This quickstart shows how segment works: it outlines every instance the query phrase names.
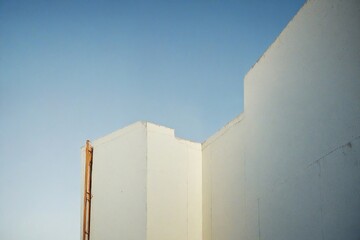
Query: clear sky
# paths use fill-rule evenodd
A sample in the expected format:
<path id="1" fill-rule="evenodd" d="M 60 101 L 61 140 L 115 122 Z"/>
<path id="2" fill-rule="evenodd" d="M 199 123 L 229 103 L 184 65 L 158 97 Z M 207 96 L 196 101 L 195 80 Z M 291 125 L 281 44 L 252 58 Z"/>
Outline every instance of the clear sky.
<path id="1" fill-rule="evenodd" d="M 80 150 L 86 139 L 95 139 L 139 120 L 146 120 L 174 128 L 177 136 L 201 142 L 243 111 L 243 77 L 301 7 L 305 0 L 190 1 L 30 1 L 0 0 L 0 240 L 66 240 L 79 239 L 80 227 Z"/>

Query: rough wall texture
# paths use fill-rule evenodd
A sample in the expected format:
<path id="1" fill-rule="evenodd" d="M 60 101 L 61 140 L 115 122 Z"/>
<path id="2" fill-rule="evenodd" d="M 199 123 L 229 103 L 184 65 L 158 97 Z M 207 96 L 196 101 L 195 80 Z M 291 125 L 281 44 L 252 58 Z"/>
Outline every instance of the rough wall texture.
<path id="1" fill-rule="evenodd" d="M 360 65 L 360 0 L 318 0 L 307 2 L 245 78 L 245 110 L 243 114 L 203 144 L 204 239 L 222 240 L 233 239 L 360 239 Z"/>

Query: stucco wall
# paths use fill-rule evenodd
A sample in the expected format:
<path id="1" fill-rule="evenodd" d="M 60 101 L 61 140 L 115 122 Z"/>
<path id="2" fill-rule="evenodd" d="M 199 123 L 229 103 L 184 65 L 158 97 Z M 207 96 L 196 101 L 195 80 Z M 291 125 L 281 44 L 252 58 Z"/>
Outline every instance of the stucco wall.
<path id="1" fill-rule="evenodd" d="M 360 58 L 360 2 L 355 0 L 342 1 L 338 0 L 308 1 L 305 5 L 245 77 L 244 85 L 245 97 L 245 110 L 243 114 L 203 144 L 204 224 L 204 239 L 222 240 L 233 239 L 360 239 Z"/>
<path id="2" fill-rule="evenodd" d="M 360 240 L 360 19 L 360 0 L 310 0 L 299 12 L 249 72 L 244 79 L 245 111 L 201 145 L 176 138 L 173 130 L 150 123 L 137 123 L 109 135 L 94 142 L 93 195 L 91 222 L 91 239 L 207 240 L 262 239 L 343 239 Z"/>
<path id="3" fill-rule="evenodd" d="M 201 144 L 182 140 L 183 144 L 186 144 L 188 153 L 188 215 L 188 240 L 202 240 L 202 178 L 202 157 Z"/>
<path id="4" fill-rule="evenodd" d="M 213 136 L 203 144 L 203 229 L 204 239 L 208 240 L 213 239 L 233 239 L 235 235 L 239 239 L 243 234 L 248 220 L 242 216 L 245 209 L 245 187 L 246 181 L 245 174 L 244 149 L 246 138 L 242 137 L 246 134 L 243 123 L 244 121 L 242 114 L 232 121 L 218 133 Z"/>
<path id="5" fill-rule="evenodd" d="M 139 122 L 97 140 L 93 142 L 94 155 L 93 156 L 92 197 L 91 220 L 91 232 L 90 236 L 92 240 L 101 240 L 105 239 L 110 240 L 126 239 L 141 240 L 146 239 L 146 160 L 146 124 Z"/>
<path id="6" fill-rule="evenodd" d="M 172 129 L 145 122 L 138 122 L 108 135 L 93 142 L 94 153 L 93 158 L 91 219 L 91 227 L 90 236 L 92 240 L 114 239 L 153 240 L 202 240 L 202 162 L 201 144 L 176 138 Z M 82 166 L 84 166 L 84 149 L 82 149 Z M 82 168 L 82 180 L 85 172 Z"/>
<path id="7" fill-rule="evenodd" d="M 201 224 L 202 220 L 202 212 L 201 205 L 202 199 L 201 184 L 202 180 L 201 173 L 201 144 L 187 141 L 175 138 L 174 134 L 174 130 L 153 124 L 147 122 L 147 139 L 148 143 L 147 158 L 147 167 L 148 171 L 147 176 L 147 201 L 148 205 L 147 226 L 147 240 L 202 240 Z"/>

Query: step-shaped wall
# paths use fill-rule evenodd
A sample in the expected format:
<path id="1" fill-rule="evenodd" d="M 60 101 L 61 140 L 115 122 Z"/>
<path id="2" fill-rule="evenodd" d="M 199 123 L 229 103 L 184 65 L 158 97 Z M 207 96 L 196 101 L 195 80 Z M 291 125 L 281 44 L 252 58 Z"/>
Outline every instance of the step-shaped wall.
<path id="1" fill-rule="evenodd" d="M 309 0 L 249 72 L 244 79 L 245 111 L 202 144 L 175 138 L 174 130 L 144 122 L 136 123 L 93 142 L 94 154 L 91 220 L 91 239 L 181 240 L 294 239 L 360 239 L 360 26 L 360 0 Z"/>
<path id="2" fill-rule="evenodd" d="M 244 79 L 245 110 L 241 115 L 203 144 L 203 219 L 204 240 L 268 239 L 360 239 L 360 0 L 309 0 L 265 53 L 248 73 Z"/>

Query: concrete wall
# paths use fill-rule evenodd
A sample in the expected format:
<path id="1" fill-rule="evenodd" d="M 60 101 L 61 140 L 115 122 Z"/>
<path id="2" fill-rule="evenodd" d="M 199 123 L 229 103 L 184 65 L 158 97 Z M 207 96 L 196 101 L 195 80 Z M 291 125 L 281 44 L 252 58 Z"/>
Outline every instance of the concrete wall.
<path id="1" fill-rule="evenodd" d="M 93 142 L 94 156 L 93 161 L 91 223 L 91 240 L 113 239 L 152 240 L 202 240 L 202 193 L 201 144 L 175 138 L 174 130 L 145 122 L 138 122 L 97 140 Z M 82 149 L 82 166 L 84 166 L 84 149 Z M 82 168 L 82 178 L 85 172 Z"/>
<path id="2" fill-rule="evenodd" d="M 187 141 L 175 138 L 174 134 L 174 130 L 149 123 L 147 123 L 148 132 L 147 139 L 148 143 L 147 164 L 148 171 L 147 180 L 147 198 L 148 202 L 147 229 L 147 240 L 202 240 L 202 235 L 201 227 L 202 219 L 202 213 L 201 204 L 202 200 L 201 153 L 201 144 Z"/>
<path id="3" fill-rule="evenodd" d="M 245 230 L 248 219 L 243 217 L 243 213 L 245 209 L 245 199 L 246 195 L 244 194 L 246 181 L 245 175 L 244 148 L 246 140 L 245 136 L 246 132 L 243 126 L 243 115 L 240 115 L 232 121 L 219 132 L 207 140 L 203 145 L 203 231 L 204 239 L 208 240 L 213 239 L 234 239 L 235 235 L 237 240 L 242 236 Z"/>
<path id="4" fill-rule="evenodd" d="M 146 200 L 147 196 L 146 181 L 147 170 L 146 165 L 146 124 L 139 122 L 97 140 L 93 142 L 94 153 L 93 158 L 92 195 L 93 193 L 91 213 L 91 234 L 90 236 L 92 240 L 101 240 L 105 239 L 110 240 L 126 239 L 141 240 L 146 239 Z"/>
<path id="5" fill-rule="evenodd" d="M 91 223 L 91 240 L 112 239 L 187 240 L 282 239 L 339 239 L 360 240 L 360 33 L 360 0 L 309 0 L 245 77 L 245 111 L 201 145 L 176 138 L 173 130 L 150 123 L 137 123 L 116 132 L 94 142 L 93 196 Z"/>
<path id="6" fill-rule="evenodd" d="M 203 144 L 203 217 L 204 240 L 255 239 L 360 239 L 360 52 L 360 0 L 317 0 L 308 1 L 277 39 L 245 77 L 245 112 Z"/>

